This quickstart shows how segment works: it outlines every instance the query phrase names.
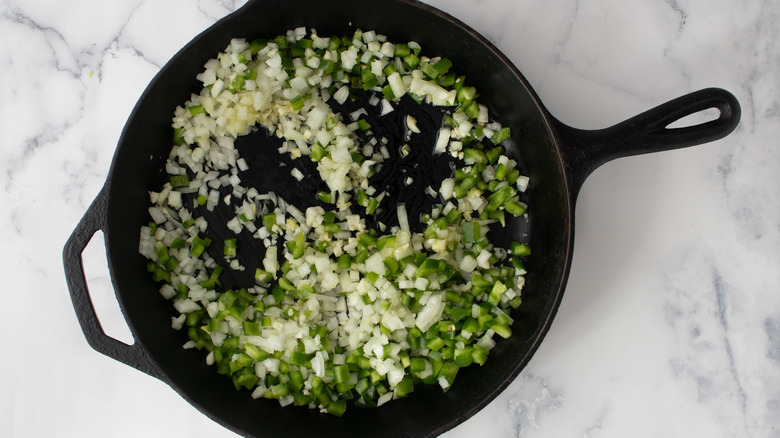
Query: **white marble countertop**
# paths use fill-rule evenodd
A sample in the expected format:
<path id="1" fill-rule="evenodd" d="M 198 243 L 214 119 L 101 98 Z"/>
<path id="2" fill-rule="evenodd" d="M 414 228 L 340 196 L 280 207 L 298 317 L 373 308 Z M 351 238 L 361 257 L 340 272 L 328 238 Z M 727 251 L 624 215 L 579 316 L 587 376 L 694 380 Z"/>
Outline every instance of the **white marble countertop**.
<path id="1" fill-rule="evenodd" d="M 446 437 L 780 437 L 780 33 L 780 4 L 770 0 L 527 0 L 427 0 L 459 18 L 493 41 L 522 71 L 551 112 L 566 124 L 587 129 L 606 127 L 670 99 L 704 87 L 718 86 L 733 92 L 742 103 L 742 122 L 733 134 L 714 143 L 678 151 L 620 159 L 599 168 L 586 182 L 578 200 L 574 263 L 562 306 L 544 343 L 519 377 L 483 411 L 447 433 Z M 136 100 L 154 75 L 176 51 L 198 33 L 242 5 L 243 1 L 77 0 L 5 0 L 0 3 L 0 67 L 2 72 L 0 166 L 0 237 L 4 303 L 0 308 L 0 425 L 9 437 L 103 437 L 236 436 L 199 413 L 166 385 L 90 349 L 81 333 L 68 295 L 60 257 L 64 243 L 105 180 L 119 135 Z M 122 341 L 131 339 L 113 300 L 100 242 L 84 252 L 90 288 L 107 332 Z"/>

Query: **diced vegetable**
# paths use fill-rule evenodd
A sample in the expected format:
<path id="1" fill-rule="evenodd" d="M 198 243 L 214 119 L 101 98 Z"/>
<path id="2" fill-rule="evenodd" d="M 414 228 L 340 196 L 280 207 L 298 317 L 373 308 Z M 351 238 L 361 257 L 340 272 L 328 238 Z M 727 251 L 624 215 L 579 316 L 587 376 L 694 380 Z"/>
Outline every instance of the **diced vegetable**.
<path id="1" fill-rule="evenodd" d="M 394 43 L 374 32 L 358 30 L 344 37 L 322 37 L 301 27 L 274 38 L 250 41 L 236 39 L 197 76 L 204 88 L 174 112 L 172 149 L 166 164 L 167 180 L 158 192 L 150 192 L 152 221 L 141 229 L 139 250 L 148 260 L 147 271 L 179 313 L 172 326 L 185 330 L 190 340 L 185 346 L 206 351 L 206 361 L 232 380 L 237 389 L 287 405 L 314 407 L 329 415 L 343 416 L 350 402 L 362 407 L 377 407 L 395 398 L 410 396 L 418 384 L 439 385 L 444 392 L 453 387 L 459 368 L 484 364 L 495 341 L 512 335 L 511 310 L 519 306 L 530 245 L 518 241 L 502 249 L 489 240 L 493 230 L 526 216 L 525 194 L 529 182 L 506 153 L 511 130 L 490 119 L 476 87 L 466 81 L 449 58 L 428 57 L 416 42 Z M 309 195 L 312 206 L 302 210 L 275 193 L 261 193 L 241 181 L 255 164 L 240 156 L 233 140 L 260 127 L 283 140 L 279 152 L 311 162 L 293 166 L 289 174 L 303 182 L 310 164 L 326 186 Z M 426 193 L 438 200 L 418 218 L 373 179 L 396 146 L 404 157 L 423 152 L 451 160 L 454 172 L 442 181 L 431 181 Z M 380 135 L 393 111 L 403 111 L 402 99 L 439 108 L 444 120 L 429 151 L 412 151 L 413 141 L 398 146 Z M 408 136 L 419 135 L 424 126 L 410 115 L 397 113 Z M 334 111 L 330 104 L 350 105 L 366 96 L 367 106 L 345 115 Z M 208 223 L 206 211 L 226 220 L 220 224 Z M 397 223 L 380 223 L 390 214 Z"/>

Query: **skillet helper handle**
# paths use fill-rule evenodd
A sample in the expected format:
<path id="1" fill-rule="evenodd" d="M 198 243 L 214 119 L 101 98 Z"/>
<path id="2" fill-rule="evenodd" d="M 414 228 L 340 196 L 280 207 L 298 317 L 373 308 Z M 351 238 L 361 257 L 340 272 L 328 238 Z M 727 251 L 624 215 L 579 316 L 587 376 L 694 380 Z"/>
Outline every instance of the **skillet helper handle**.
<path id="1" fill-rule="evenodd" d="M 554 119 L 553 124 L 560 138 L 561 149 L 566 168 L 576 193 L 590 173 L 601 165 L 615 158 L 682 148 L 701 144 L 721 139 L 733 131 L 739 123 L 741 112 L 740 106 L 736 98 L 730 92 L 717 88 L 706 88 L 677 98 L 611 127 L 598 130 L 583 130 L 570 127 Z M 686 117 L 709 109 L 716 109 L 720 112 L 716 119 L 688 126 L 669 128 L 670 125 Z"/>
<path id="2" fill-rule="evenodd" d="M 83 266 L 82 253 L 95 233 L 105 228 L 107 212 L 108 190 L 104 187 L 90 206 L 67 241 L 63 251 L 63 259 L 66 278 L 75 312 L 83 332 L 90 346 L 97 351 L 105 355 L 161 380 L 167 381 L 162 373 L 143 348 L 137 342 L 131 345 L 126 344 L 107 335 L 102 328 L 90 297 Z"/>

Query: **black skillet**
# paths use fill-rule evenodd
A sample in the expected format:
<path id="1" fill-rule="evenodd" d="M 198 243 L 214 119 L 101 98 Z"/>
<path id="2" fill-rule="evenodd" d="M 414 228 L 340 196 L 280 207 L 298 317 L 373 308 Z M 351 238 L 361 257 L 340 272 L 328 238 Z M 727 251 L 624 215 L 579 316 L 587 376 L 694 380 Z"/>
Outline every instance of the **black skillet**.
<path id="1" fill-rule="evenodd" d="M 245 436 L 427 436 L 439 434 L 468 419 L 497 396 L 523 370 L 548 330 L 562 297 L 571 264 L 575 198 L 585 178 L 598 166 L 617 157 L 674 149 L 717 140 L 729 134 L 739 123 L 740 107 L 733 95 L 721 89 L 704 89 L 676 99 L 603 131 L 585 131 L 568 127 L 550 115 L 519 71 L 491 43 L 460 21 L 432 7 L 410 0 L 254 0 L 210 28 L 184 47 L 156 76 L 135 106 L 122 134 L 105 184 L 63 249 L 67 280 L 75 310 L 89 344 L 98 351 L 161 380 L 213 420 Z M 509 153 L 517 158 L 532 182 L 528 192 L 529 222 L 509 229 L 508 237 L 528 240 L 534 252 L 527 262 L 528 273 L 523 305 L 514 313 L 513 338 L 498 343 L 485 366 L 462 369 L 452 389 L 444 394 L 438 387 L 418 388 L 410 398 L 397 400 L 377 409 L 350 408 L 341 419 L 302 408 L 281 407 L 274 401 L 250 399 L 248 392 L 237 392 L 230 381 L 205 364 L 202 352 L 181 349 L 186 335 L 170 328 L 171 304 L 162 299 L 146 270 L 144 258 L 138 254 L 139 227 L 148 222 L 148 190 L 157 190 L 164 177 L 164 163 L 171 146 L 171 114 L 199 85 L 195 77 L 207 60 L 224 49 L 232 38 L 271 37 L 301 25 L 317 29 L 321 35 L 349 35 L 358 27 L 387 35 L 391 41 L 418 41 L 429 56 L 448 56 L 459 71 L 476 84 L 492 115 L 513 131 Z M 104 233 L 109 268 L 118 301 L 136 342 L 130 346 L 105 335 L 95 314 L 84 276 L 81 254 L 90 239 L 100 229 Z M 682 128 L 667 128 L 671 123 L 709 108 L 720 111 L 717 119 Z"/>

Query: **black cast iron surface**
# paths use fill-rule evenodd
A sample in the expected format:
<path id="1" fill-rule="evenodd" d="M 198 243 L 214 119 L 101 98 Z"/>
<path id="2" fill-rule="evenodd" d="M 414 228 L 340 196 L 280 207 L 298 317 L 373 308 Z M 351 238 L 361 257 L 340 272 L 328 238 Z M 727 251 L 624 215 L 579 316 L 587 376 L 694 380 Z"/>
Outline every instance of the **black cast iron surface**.
<path id="1" fill-rule="evenodd" d="M 740 117 L 739 105 L 732 95 L 720 89 L 706 89 L 677 99 L 613 127 L 598 131 L 583 131 L 571 128 L 551 117 L 521 74 L 493 45 L 458 20 L 427 5 L 407 0 L 256 0 L 214 25 L 183 48 L 157 75 L 138 102 L 123 131 L 105 185 L 67 243 L 63 254 L 67 280 L 76 313 L 92 348 L 164 381 L 202 412 L 229 429 L 246 436 L 353 436 L 364 431 L 373 436 L 436 436 L 469 418 L 499 394 L 520 373 L 542 341 L 558 308 L 567 279 L 572 255 L 574 205 L 579 188 L 589 173 L 604 162 L 623 156 L 683 147 L 719 139 L 735 129 Z M 195 77 L 205 62 L 227 46 L 231 38 L 270 37 L 300 26 L 317 29 L 320 34 L 350 34 L 358 27 L 387 35 L 391 41 L 418 41 L 427 55 L 450 57 L 457 69 L 476 84 L 493 117 L 512 129 L 513 135 L 508 153 L 517 158 L 532 181 L 528 191 L 530 221 L 509 227 L 505 239 L 528 239 L 534 251 L 528 262 L 523 305 L 514 313 L 513 338 L 498 343 L 484 366 L 462 369 L 452 389 L 445 394 L 437 387 L 419 387 L 411 397 L 394 401 L 378 409 L 350 408 L 341 419 L 301 408 L 279 407 L 276 401 L 252 400 L 246 392 L 237 392 L 230 381 L 203 362 L 203 352 L 181 349 L 187 335 L 169 328 L 173 307 L 161 297 L 146 270 L 144 258 L 138 252 L 139 228 L 148 222 L 148 191 L 157 190 L 165 177 L 164 166 L 170 147 L 172 110 L 200 87 Z M 104 335 L 96 318 L 83 273 L 81 252 L 97 230 L 104 231 L 110 272 L 119 304 L 136 341 L 131 347 Z M 721 113 L 716 120 L 685 128 L 669 129 L 665 126 L 687 115 L 714 107 Z"/>

